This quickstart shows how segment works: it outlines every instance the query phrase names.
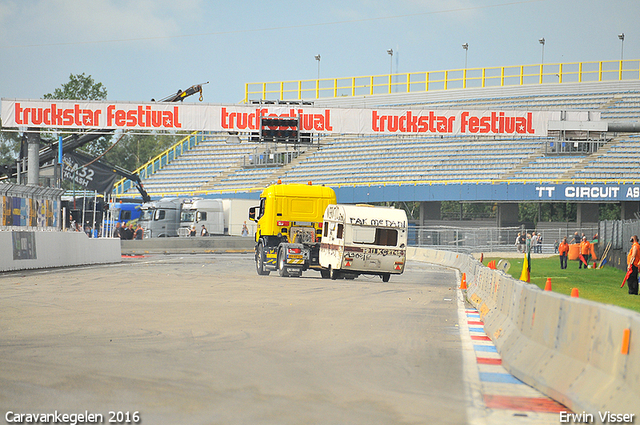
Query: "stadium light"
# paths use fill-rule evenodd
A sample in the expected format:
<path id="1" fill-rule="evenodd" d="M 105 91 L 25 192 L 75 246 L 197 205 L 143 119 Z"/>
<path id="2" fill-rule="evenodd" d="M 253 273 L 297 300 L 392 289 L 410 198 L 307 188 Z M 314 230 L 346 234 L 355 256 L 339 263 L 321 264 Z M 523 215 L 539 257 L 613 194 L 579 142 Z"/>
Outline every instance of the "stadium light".
<path id="1" fill-rule="evenodd" d="M 541 59 L 541 63 L 543 66 L 544 62 L 544 50 L 545 42 L 546 42 L 545 38 L 541 38 L 538 40 L 541 45 L 541 52 L 542 50 Z"/>
<path id="2" fill-rule="evenodd" d="M 467 65 L 467 61 L 468 47 L 469 47 L 468 43 L 464 43 L 463 45 L 462 43 L 462 47 L 465 51 L 465 64 L 464 68 L 466 71 Z"/>
<path id="3" fill-rule="evenodd" d="M 321 55 L 319 54 L 317 55 L 315 55 L 315 60 L 317 61 L 318 65 L 318 74 L 317 78 L 319 81 L 320 77 L 320 65 Z"/>
<path id="4" fill-rule="evenodd" d="M 623 54 L 624 42 L 625 34 L 623 33 L 619 34 L 618 33 L 618 37 L 621 41 L 621 62 L 623 59 Z"/>
<path id="5" fill-rule="evenodd" d="M 392 74 L 393 55 L 393 49 L 388 49 L 387 52 L 390 56 L 390 74 Z"/>

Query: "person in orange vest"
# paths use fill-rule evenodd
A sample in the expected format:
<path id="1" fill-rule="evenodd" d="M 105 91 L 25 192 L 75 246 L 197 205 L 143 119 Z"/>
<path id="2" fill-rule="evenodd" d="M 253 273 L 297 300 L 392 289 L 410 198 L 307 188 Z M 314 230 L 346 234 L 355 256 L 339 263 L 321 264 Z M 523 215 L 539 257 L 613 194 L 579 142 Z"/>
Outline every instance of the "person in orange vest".
<path id="1" fill-rule="evenodd" d="M 630 241 L 632 245 L 627 258 L 628 268 L 631 271 L 627 280 L 628 290 L 629 288 L 629 294 L 638 295 L 638 291 L 639 287 L 638 282 L 638 266 L 640 263 L 640 245 L 638 242 L 638 235 L 632 236 Z"/>
<path id="2" fill-rule="evenodd" d="M 560 263 L 561 269 L 566 269 L 567 267 L 567 257 L 568 259 L 569 246 L 566 238 L 563 238 L 562 242 L 560 243 L 558 247 L 558 251 L 560 256 Z"/>
<path id="3" fill-rule="evenodd" d="M 582 241 L 580 244 L 580 254 L 579 269 L 581 269 L 583 265 L 586 270 L 588 268 L 588 264 L 590 257 L 590 249 L 591 251 L 590 243 L 585 236 L 582 237 Z"/>

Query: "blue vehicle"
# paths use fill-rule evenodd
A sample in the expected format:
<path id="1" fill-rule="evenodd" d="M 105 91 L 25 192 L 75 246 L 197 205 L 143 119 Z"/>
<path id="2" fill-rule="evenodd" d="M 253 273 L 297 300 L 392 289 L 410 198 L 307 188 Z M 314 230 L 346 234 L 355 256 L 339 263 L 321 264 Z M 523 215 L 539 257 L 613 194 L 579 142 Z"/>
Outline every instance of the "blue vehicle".
<path id="1" fill-rule="evenodd" d="M 116 203 L 110 205 L 111 219 L 115 222 L 128 222 L 133 220 L 137 220 L 141 214 L 141 204 L 137 203 Z"/>

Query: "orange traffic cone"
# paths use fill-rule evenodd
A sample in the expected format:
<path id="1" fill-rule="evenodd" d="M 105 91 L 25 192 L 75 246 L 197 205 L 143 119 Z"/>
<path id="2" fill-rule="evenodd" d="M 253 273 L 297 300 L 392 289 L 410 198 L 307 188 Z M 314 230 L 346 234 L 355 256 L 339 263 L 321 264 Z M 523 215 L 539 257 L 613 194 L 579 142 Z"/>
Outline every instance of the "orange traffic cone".
<path id="1" fill-rule="evenodd" d="M 572 297 L 578 298 L 579 297 L 579 293 L 578 288 L 572 288 L 571 294 L 571 298 Z"/>
<path id="2" fill-rule="evenodd" d="M 465 290 L 467 289 L 466 274 L 467 273 L 462 273 L 462 277 L 461 282 L 460 289 Z"/>
<path id="3" fill-rule="evenodd" d="M 551 283 L 551 279 L 549 278 L 547 278 L 547 279 L 544 290 L 547 291 L 552 291 Z"/>

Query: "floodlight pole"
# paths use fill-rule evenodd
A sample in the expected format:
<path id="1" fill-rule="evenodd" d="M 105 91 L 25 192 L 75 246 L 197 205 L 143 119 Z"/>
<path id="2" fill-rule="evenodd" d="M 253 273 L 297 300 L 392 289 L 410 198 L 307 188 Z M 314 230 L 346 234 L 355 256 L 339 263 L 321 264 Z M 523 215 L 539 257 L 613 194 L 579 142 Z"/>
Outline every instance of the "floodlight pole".
<path id="1" fill-rule="evenodd" d="M 317 62 L 318 69 L 317 74 L 317 78 L 319 81 L 320 77 L 320 65 L 321 55 L 319 54 L 317 55 L 315 55 L 315 59 Z"/>
<path id="2" fill-rule="evenodd" d="M 468 43 L 464 43 L 463 45 L 462 43 L 462 47 L 465 51 L 465 59 L 463 75 L 463 88 L 466 88 L 467 72 L 467 63 L 468 47 L 469 47 Z"/>
<path id="3" fill-rule="evenodd" d="M 541 56 L 540 75 L 540 83 L 541 85 L 543 81 L 543 77 L 544 73 L 543 71 L 544 63 L 544 49 L 545 43 L 546 41 L 544 37 L 538 40 L 541 45 Z"/>
<path id="4" fill-rule="evenodd" d="M 621 41 L 621 56 L 620 60 L 623 61 L 623 56 L 624 42 L 625 34 L 623 33 L 619 34 L 618 33 L 618 37 Z"/>
<path id="5" fill-rule="evenodd" d="M 464 68 L 466 71 L 467 67 L 467 58 L 468 50 L 469 46 L 468 43 L 464 43 L 463 45 L 462 43 L 462 47 L 465 51 L 465 63 Z"/>

